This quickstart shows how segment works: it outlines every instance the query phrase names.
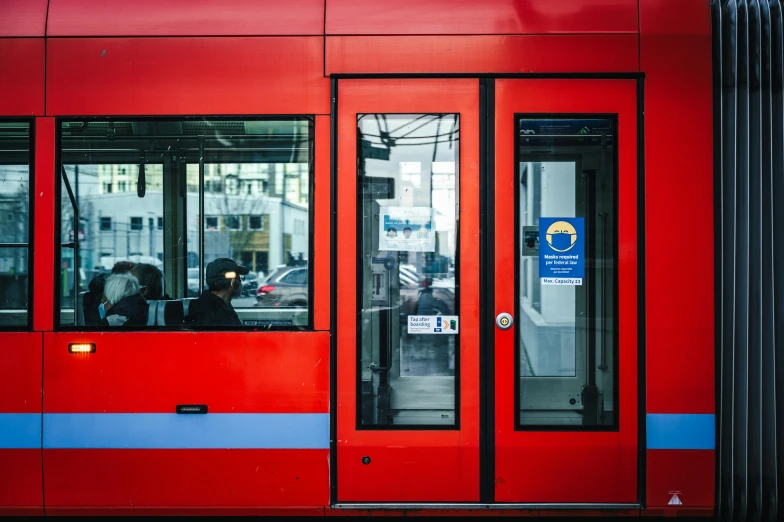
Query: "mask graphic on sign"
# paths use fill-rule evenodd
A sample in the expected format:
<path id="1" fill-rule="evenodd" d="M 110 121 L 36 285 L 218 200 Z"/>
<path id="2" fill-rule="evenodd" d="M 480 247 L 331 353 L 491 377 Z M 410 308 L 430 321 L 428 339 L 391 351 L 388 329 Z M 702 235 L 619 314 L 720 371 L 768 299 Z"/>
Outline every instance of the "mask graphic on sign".
<path id="1" fill-rule="evenodd" d="M 549 226 L 546 232 L 546 238 L 547 242 L 552 249 L 559 252 L 565 252 L 571 249 L 574 245 L 577 239 L 577 234 L 574 227 L 571 223 L 564 221 L 557 221 Z"/>

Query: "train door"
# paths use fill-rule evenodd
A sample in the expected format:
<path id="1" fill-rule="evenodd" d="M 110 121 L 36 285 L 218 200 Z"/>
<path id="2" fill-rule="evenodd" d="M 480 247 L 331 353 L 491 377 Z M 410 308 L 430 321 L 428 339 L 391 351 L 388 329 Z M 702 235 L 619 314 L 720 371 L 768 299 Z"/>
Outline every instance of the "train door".
<path id="1" fill-rule="evenodd" d="M 340 80 L 338 93 L 337 250 L 337 448 L 338 500 L 344 502 L 468 502 L 479 500 L 478 291 L 479 179 L 478 80 L 418 79 L 414 80 Z"/>
<path id="2" fill-rule="evenodd" d="M 518 503 L 633 503 L 637 501 L 638 422 L 637 399 L 637 131 L 636 81 L 620 80 L 547 80 L 497 80 L 495 84 L 495 133 L 494 314 L 497 321 L 494 346 L 495 502 Z"/>
<path id="3" fill-rule="evenodd" d="M 632 504 L 637 501 L 637 127 L 636 82 L 623 80 L 482 80 L 491 96 L 481 96 L 479 79 L 339 80 L 338 84 L 337 261 L 337 503 L 599 503 Z M 486 103 L 485 152 L 480 162 L 480 103 Z M 488 195 L 482 221 L 480 195 Z M 480 180 L 479 163 L 488 167 Z"/>

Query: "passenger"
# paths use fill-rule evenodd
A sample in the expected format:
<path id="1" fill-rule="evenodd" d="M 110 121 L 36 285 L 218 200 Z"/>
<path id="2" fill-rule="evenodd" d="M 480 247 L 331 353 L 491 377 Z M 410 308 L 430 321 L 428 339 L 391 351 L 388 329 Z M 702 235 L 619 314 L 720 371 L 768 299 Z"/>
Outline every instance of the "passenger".
<path id="1" fill-rule="evenodd" d="M 88 292 L 83 296 L 82 305 L 85 325 L 97 326 L 106 315 L 102 306 L 104 287 L 107 276 L 106 274 L 98 274 L 88 283 Z M 130 272 L 135 264 L 129 261 L 118 261 L 111 270 L 111 274 L 120 274 Z"/>
<path id="2" fill-rule="evenodd" d="M 132 274 L 116 274 L 108 277 L 104 287 L 104 308 L 107 316 L 99 323 L 104 326 L 141 326 L 147 324 L 148 304 L 139 292 L 139 283 Z"/>
<path id="3" fill-rule="evenodd" d="M 142 295 L 147 301 L 154 300 L 170 300 L 171 298 L 164 293 L 164 281 L 163 274 L 158 268 L 153 265 L 144 263 L 141 263 L 134 266 L 130 273 L 138 279 L 140 286 L 140 291 Z"/>
<path id="4" fill-rule="evenodd" d="M 134 267 L 135 263 L 128 261 L 118 261 L 113 267 L 110 274 L 121 274 L 130 272 Z"/>
<path id="5" fill-rule="evenodd" d="M 240 294 L 242 285 L 240 275 L 245 275 L 249 273 L 249 268 L 236 264 L 233 260 L 226 258 L 220 258 L 209 263 L 205 269 L 208 289 L 189 305 L 189 314 L 185 321 L 190 324 L 205 326 L 241 326 L 242 324 L 230 303 L 232 298 Z"/>

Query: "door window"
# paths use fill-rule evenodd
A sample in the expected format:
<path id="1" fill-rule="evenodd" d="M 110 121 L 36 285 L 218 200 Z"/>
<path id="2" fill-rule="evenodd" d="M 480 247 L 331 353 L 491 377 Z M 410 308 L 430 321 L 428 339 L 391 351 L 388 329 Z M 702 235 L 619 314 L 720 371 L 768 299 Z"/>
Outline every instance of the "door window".
<path id="1" fill-rule="evenodd" d="M 459 126 L 457 114 L 360 114 L 357 119 L 358 193 L 361 209 L 358 216 L 358 248 L 360 364 L 358 397 L 359 423 L 362 427 L 426 425 L 456 427 L 455 375 L 458 364 L 459 328 L 457 313 L 458 163 Z"/>
<path id="2" fill-rule="evenodd" d="M 519 307 L 517 331 L 517 382 L 518 426 L 523 427 L 613 427 L 617 420 L 616 381 L 617 344 L 616 337 L 616 302 L 617 274 L 615 246 L 617 242 L 616 118 L 612 117 L 548 118 L 521 118 L 517 119 L 517 162 L 519 182 L 517 188 L 519 286 L 517 290 Z"/>

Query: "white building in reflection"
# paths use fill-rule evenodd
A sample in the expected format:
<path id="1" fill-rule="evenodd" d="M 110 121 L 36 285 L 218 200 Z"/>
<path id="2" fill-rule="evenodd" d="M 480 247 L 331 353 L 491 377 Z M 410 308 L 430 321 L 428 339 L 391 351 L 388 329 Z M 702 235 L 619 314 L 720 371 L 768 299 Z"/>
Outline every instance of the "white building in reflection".
<path id="1" fill-rule="evenodd" d="M 219 257 L 230 257 L 258 272 L 268 273 L 270 269 L 294 259 L 307 260 L 309 249 L 309 178 L 306 164 L 207 164 L 205 168 L 204 199 L 205 263 Z M 145 168 L 146 190 L 142 198 L 137 193 L 138 165 L 99 165 L 68 168 L 68 175 L 79 202 L 81 267 L 88 271 L 110 269 L 116 260 L 133 258 L 148 262 L 156 260 L 162 265 L 164 253 L 164 235 L 173 233 L 167 228 L 162 164 L 148 164 Z M 198 266 L 199 250 L 199 219 L 198 165 L 188 165 L 187 174 L 186 236 L 189 268 Z M 63 242 L 73 241 L 73 219 L 67 193 L 62 190 L 62 226 Z M 63 258 L 68 257 L 68 251 L 63 249 Z"/>

